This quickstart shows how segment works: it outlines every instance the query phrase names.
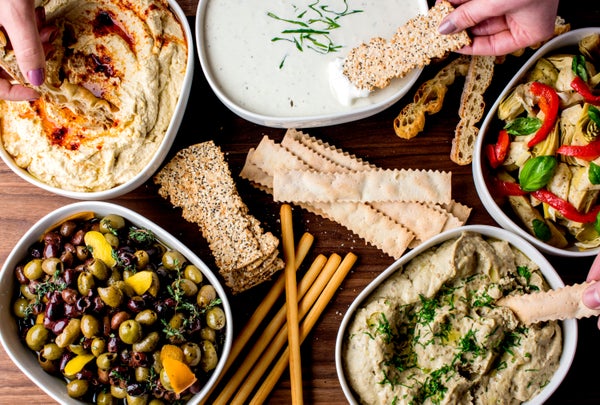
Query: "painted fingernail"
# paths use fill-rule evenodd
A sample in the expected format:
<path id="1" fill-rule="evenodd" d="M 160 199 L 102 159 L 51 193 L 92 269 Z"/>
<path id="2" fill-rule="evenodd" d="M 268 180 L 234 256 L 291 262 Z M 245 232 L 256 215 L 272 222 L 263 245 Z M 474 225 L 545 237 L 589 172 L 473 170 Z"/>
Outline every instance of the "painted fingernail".
<path id="1" fill-rule="evenodd" d="M 45 79 L 45 72 L 43 68 L 39 68 L 41 69 L 30 70 L 28 73 L 28 79 L 31 84 L 35 86 L 39 86 L 42 85 Z"/>
<path id="2" fill-rule="evenodd" d="M 450 20 L 446 19 L 439 25 L 438 29 L 439 33 L 445 35 L 453 33 L 456 29 L 456 27 Z"/>
<path id="3" fill-rule="evenodd" d="M 600 308 L 600 297 L 596 288 L 587 288 L 584 292 L 582 299 L 582 300 L 586 306 L 590 307 L 595 309 Z"/>

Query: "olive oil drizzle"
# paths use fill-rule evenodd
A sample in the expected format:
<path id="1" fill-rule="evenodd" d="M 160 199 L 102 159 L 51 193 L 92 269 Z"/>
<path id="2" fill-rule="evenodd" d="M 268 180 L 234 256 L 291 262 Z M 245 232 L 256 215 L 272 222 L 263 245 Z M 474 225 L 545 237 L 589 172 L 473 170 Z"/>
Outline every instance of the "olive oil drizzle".
<path id="1" fill-rule="evenodd" d="M 287 41 L 293 44 L 296 50 L 302 52 L 307 49 L 323 54 L 337 52 L 344 46 L 335 43 L 330 36 L 332 31 L 341 27 L 339 20 L 343 17 L 353 14 L 363 12 L 363 10 L 350 10 L 347 0 L 343 1 L 344 7 L 342 11 L 336 11 L 332 9 L 331 5 L 322 3 L 321 0 L 317 0 L 303 9 L 293 5 L 295 12 L 295 18 L 283 18 L 272 12 L 267 12 L 267 16 L 279 21 L 290 25 L 290 28 L 284 29 L 280 32 L 281 36 L 276 36 L 271 39 L 271 42 Z M 280 69 L 284 67 L 287 56 L 284 56 L 279 65 Z"/>

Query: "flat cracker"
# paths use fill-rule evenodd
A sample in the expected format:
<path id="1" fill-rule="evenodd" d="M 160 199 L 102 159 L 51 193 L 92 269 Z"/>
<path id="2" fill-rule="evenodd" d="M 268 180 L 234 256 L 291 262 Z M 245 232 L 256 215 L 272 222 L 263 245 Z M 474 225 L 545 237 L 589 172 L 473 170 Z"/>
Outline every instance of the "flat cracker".
<path id="1" fill-rule="evenodd" d="M 520 321 L 526 324 L 532 324 L 544 321 L 553 320 L 577 319 L 600 315 L 600 310 L 589 309 L 581 300 L 584 290 L 595 282 L 584 282 L 586 283 L 577 284 L 554 290 L 552 290 L 520 295 L 510 295 L 498 300 L 497 305 L 505 306 L 511 309 Z"/>
<path id="2" fill-rule="evenodd" d="M 449 53 L 471 43 L 469 36 L 465 31 L 448 35 L 439 34 L 438 28 L 443 18 L 449 14 L 454 8 L 448 1 L 442 1 L 435 4 L 426 14 L 414 17 L 401 26 L 389 42 L 382 38 L 372 38 L 368 44 L 362 44 L 352 49 L 344 60 L 343 73 L 357 88 L 371 90 L 387 87 L 393 78 L 400 78 L 416 68 L 421 68 L 429 64 L 432 59 L 441 58 Z"/>
<path id="3" fill-rule="evenodd" d="M 327 172 L 312 170 L 291 170 L 274 172 L 273 187 L 275 201 L 330 202 L 370 202 L 401 201 L 410 202 L 449 203 L 451 199 L 451 174 L 447 172 L 402 169 L 398 170 L 376 170 L 373 169 L 355 172 Z"/>

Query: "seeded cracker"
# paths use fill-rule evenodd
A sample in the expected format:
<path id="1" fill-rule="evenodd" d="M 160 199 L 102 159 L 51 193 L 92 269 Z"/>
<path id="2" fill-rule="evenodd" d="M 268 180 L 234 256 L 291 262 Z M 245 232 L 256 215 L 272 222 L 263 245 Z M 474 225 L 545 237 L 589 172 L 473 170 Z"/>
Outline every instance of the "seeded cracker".
<path id="1" fill-rule="evenodd" d="M 154 182 L 160 186 L 159 193 L 162 197 L 169 200 L 173 205 L 182 209 L 182 216 L 190 222 L 198 224 L 203 236 L 207 241 L 221 275 L 234 294 L 242 292 L 271 278 L 274 273 L 284 268 L 284 263 L 279 257 L 279 239 L 269 232 L 264 232 L 259 221 L 249 213 L 247 207 L 239 195 L 223 153 L 211 140 L 191 146 L 178 152 L 154 177 Z"/>
<path id="2" fill-rule="evenodd" d="M 421 68 L 429 64 L 432 59 L 441 58 L 445 56 L 450 52 L 470 44 L 471 40 L 465 31 L 448 35 L 443 35 L 438 32 L 438 28 L 443 18 L 454 9 L 450 3 L 443 0 L 430 9 L 427 14 L 418 16 L 408 21 L 404 26 L 400 27 L 389 42 L 381 38 L 374 38 L 367 44 L 362 44 L 350 51 L 343 64 L 343 73 L 359 89 L 371 90 L 387 87 L 392 79 L 402 77 L 415 68 Z"/>

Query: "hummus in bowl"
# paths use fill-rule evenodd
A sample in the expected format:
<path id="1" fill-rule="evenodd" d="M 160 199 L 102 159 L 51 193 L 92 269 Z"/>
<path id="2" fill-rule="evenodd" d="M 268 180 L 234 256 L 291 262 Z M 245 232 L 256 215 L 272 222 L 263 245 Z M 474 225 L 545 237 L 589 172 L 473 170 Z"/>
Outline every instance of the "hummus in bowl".
<path id="1" fill-rule="evenodd" d="M 158 0 L 126 1 L 108 0 L 79 1 L 72 0 L 50 0 L 44 2 L 48 24 L 56 26 L 58 33 L 52 43 L 54 50 L 47 60 L 47 76 L 45 84 L 38 88 L 43 97 L 35 101 L 14 102 L 0 101 L 0 137 L 2 146 L 0 154 L 6 164 L 25 180 L 54 193 L 77 199 L 103 199 L 116 197 L 137 188 L 156 171 L 166 156 L 175 138 L 188 99 L 193 73 L 193 49 L 191 32 L 186 17 L 176 1 Z M 2 48 L 2 66 L 15 66 L 14 52 Z M 11 72 L 17 81 L 20 74 L 17 69 Z"/>
<path id="2" fill-rule="evenodd" d="M 422 404 L 520 404 L 541 404 L 554 392 L 568 371 L 575 353 L 577 337 L 576 320 L 545 322 L 533 325 L 522 325 L 509 309 L 495 305 L 497 299 L 515 290 L 526 292 L 565 286 L 559 276 L 542 254 L 522 238 L 500 228 L 473 225 L 459 228 L 438 235 L 398 260 L 371 283 L 355 300 L 344 317 L 336 342 L 336 366 L 342 387 L 350 403 L 373 404 L 409 403 Z"/>

